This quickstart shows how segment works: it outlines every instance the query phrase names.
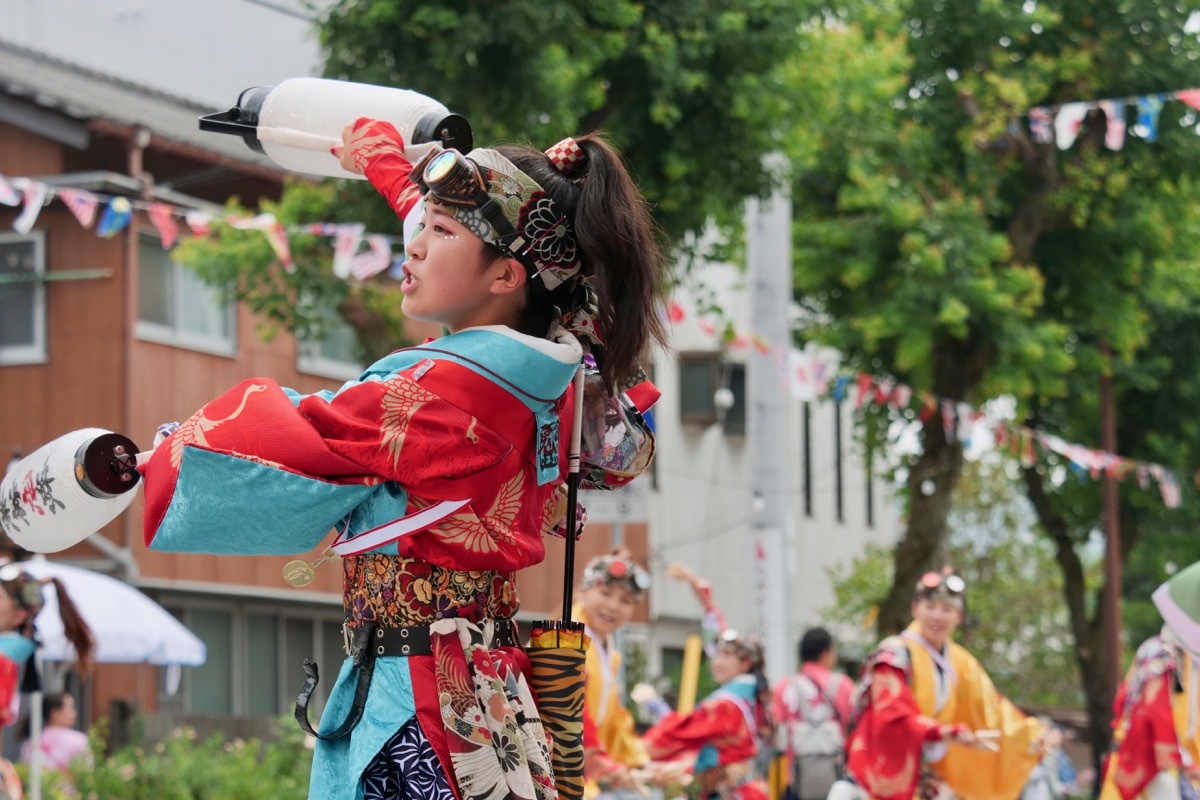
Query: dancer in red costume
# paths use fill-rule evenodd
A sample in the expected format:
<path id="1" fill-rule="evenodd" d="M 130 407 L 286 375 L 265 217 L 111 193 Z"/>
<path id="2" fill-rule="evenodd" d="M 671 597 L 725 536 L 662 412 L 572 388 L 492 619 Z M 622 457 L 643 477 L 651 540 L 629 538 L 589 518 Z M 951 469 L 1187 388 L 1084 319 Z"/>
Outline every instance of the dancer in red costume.
<path id="1" fill-rule="evenodd" d="M 1200 601 L 1200 562 L 1177 573 L 1152 595 L 1165 623 L 1161 633 L 1141 644 L 1114 701 L 1113 753 L 1108 758 L 1100 800 L 1131 800 L 1138 796 L 1151 800 L 1176 800 L 1181 796 L 1195 796 L 1194 784 L 1200 776 Z"/>
<path id="2" fill-rule="evenodd" d="M 900 635 L 886 638 L 868 658 L 860 677 L 853 730 L 848 743 L 848 781 L 839 781 L 829 793 L 832 800 L 866 795 L 879 800 L 910 800 L 918 793 L 921 798 L 960 797 L 976 800 L 1015 800 L 1040 756 L 1038 741 L 1043 730 L 1040 722 L 1024 715 L 996 691 L 979 662 L 951 638 L 964 617 L 966 585 L 950 568 L 925 575 L 917 584 L 912 607 L 914 623 Z M 989 731 L 989 738 L 978 741 L 975 731 Z"/>
<path id="3" fill-rule="evenodd" d="M 674 564 L 670 568 L 671 576 L 688 582 L 706 610 L 703 625 L 713 678 L 721 685 L 688 714 L 672 712 L 646 731 L 643 740 L 651 757 L 657 761 L 684 761 L 694 775 L 701 800 L 720 798 L 724 800 L 767 800 L 767 786 L 757 771 L 755 762 L 764 744 L 772 741 L 773 724 L 770 713 L 770 687 L 763 673 L 765 664 L 762 646 L 754 639 L 729 628 L 713 599 L 711 585 L 682 565 Z"/>
<path id="4" fill-rule="evenodd" d="M 336 526 L 343 561 L 345 621 L 350 648 L 319 725 L 309 796 L 323 800 L 502 800 L 556 800 L 548 746 L 527 678 L 529 668 L 513 620 L 519 606 L 513 574 L 544 558 L 543 534 L 559 529 L 565 510 L 562 473 L 571 425 L 569 387 L 581 361 L 594 367 L 593 385 L 608 389 L 606 411 L 618 422 L 601 441 L 623 445 L 658 392 L 642 380 L 636 359 L 664 334 L 656 313 L 662 257 L 647 206 L 616 152 L 597 134 L 566 140 L 543 152 L 523 146 L 475 150 L 466 155 L 433 147 L 414 166 L 395 127 L 364 118 L 345 129 L 339 155 L 343 167 L 364 174 L 400 217 L 420 213 L 420 226 L 406 246 L 402 308 L 406 316 L 442 324 L 450 335 L 388 355 L 338 390 L 303 397 L 266 379 L 248 380 L 204 407 L 163 441 L 143 469 L 146 482 L 146 540 L 153 549 L 236 554 L 308 553 Z M 614 452 L 585 453 L 584 485 L 628 481 L 649 462 L 635 457 L 629 469 L 612 471 Z M 318 678 L 311 666 L 306 692 Z"/>

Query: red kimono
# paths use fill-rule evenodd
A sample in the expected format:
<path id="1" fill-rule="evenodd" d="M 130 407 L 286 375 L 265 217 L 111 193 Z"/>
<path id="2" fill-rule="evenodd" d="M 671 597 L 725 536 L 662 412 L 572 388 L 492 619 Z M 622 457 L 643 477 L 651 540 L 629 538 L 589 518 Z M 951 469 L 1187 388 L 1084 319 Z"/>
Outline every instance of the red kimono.
<path id="1" fill-rule="evenodd" d="M 1182 765 L 1183 736 L 1177 727 L 1177 713 L 1173 700 L 1187 697 L 1181 690 L 1183 672 L 1170 645 L 1159 637 L 1152 637 L 1141 645 L 1114 701 L 1114 738 L 1116 749 L 1108 764 L 1101 796 L 1114 799 L 1118 795 L 1125 800 L 1139 796 L 1160 772 L 1179 769 Z M 1186 708 L 1181 708 L 1183 720 L 1186 726 Z"/>
<path id="2" fill-rule="evenodd" d="M 754 779 L 754 759 L 757 753 L 757 733 L 761 720 L 756 701 L 757 684 L 754 675 L 740 675 L 707 697 L 698 707 L 688 714 L 671 713 L 645 732 L 643 740 L 651 757 L 656 760 L 684 759 L 689 763 L 698 783 L 701 798 L 719 797 L 723 800 L 767 800 L 765 783 Z"/>

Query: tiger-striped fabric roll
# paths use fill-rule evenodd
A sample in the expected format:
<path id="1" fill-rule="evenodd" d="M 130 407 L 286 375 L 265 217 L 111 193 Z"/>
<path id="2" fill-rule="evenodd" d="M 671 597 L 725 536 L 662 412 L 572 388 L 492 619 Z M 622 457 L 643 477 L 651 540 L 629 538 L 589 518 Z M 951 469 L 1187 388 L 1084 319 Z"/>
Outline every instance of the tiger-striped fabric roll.
<path id="1" fill-rule="evenodd" d="M 583 730 L 585 645 L 580 649 L 564 647 L 548 649 L 530 647 L 527 652 L 532 666 L 529 684 L 535 693 L 540 717 L 553 742 L 552 766 L 559 797 L 563 800 L 583 800 L 584 769 Z"/>

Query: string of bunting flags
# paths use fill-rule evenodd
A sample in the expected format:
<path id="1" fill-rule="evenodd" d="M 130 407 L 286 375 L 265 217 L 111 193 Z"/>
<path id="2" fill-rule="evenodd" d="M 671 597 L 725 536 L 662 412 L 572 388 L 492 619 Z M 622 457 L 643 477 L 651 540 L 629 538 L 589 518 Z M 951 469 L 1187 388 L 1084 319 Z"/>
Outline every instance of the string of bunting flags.
<path id="1" fill-rule="evenodd" d="M 314 223 L 287 227 L 268 212 L 251 216 L 221 215 L 153 200 L 132 199 L 124 196 L 103 194 L 77 188 L 55 186 L 23 177 L 0 176 L 0 205 L 22 208 L 11 225 L 18 233 L 27 234 L 34 226 L 42 209 L 55 199 L 62 201 L 85 229 L 93 229 L 101 238 L 111 238 L 128 226 L 135 211 L 144 211 L 159 235 L 163 248 L 169 251 L 186 231 L 194 235 L 206 236 L 217 219 L 237 229 L 260 231 L 270 244 L 281 265 L 289 272 L 295 270 L 288 235 L 300 233 L 334 238 L 332 272 L 342 279 L 365 280 L 388 269 L 392 278 L 403 279 L 400 267 L 404 259 L 402 242 L 397 255 L 392 251 L 400 237 L 366 231 L 363 223 Z"/>
<path id="2" fill-rule="evenodd" d="M 1023 467 L 1034 466 L 1047 452 L 1062 457 L 1075 474 L 1096 479 L 1105 473 L 1122 483 L 1133 477 L 1141 489 L 1148 489 L 1154 482 L 1166 507 L 1175 508 L 1181 504 L 1182 496 L 1177 472 L 1160 464 L 1140 461 L 1066 441 L 1060 437 L 992 416 L 964 402 L 947 399 L 926 391 L 917 391 L 901 382 L 864 373 L 849 374 L 840 368 L 840 356 L 834 348 L 798 347 L 773 344 L 764 337 L 726 325 L 721 327 L 700 316 L 690 317 L 683 305 L 673 299 L 666 304 L 665 318 L 674 325 L 690 320 L 705 334 L 716 337 L 730 350 L 753 348 L 764 355 L 773 355 L 783 387 L 798 401 L 813 401 L 827 396 L 838 402 L 850 401 L 856 410 L 871 404 L 899 409 L 915 409 L 922 425 L 940 415 L 946 440 L 969 446 L 978 435 L 990 436 L 995 450 L 1017 458 Z M 1200 487 L 1199 469 L 1193 476 L 1196 487 Z"/>
<path id="3" fill-rule="evenodd" d="M 1166 102 L 1179 99 L 1191 108 L 1200 110 L 1200 89 L 1185 89 L 1175 91 L 1098 100 L 1070 102 L 1058 105 L 1037 106 L 1027 111 L 1031 139 L 1039 143 L 1055 143 L 1059 149 L 1068 149 L 1073 145 L 1081 130 L 1085 118 L 1091 110 L 1098 109 L 1104 112 L 1106 122 L 1104 143 L 1106 148 L 1114 151 L 1121 150 L 1125 142 L 1127 129 L 1126 108 L 1132 105 L 1136 111 L 1136 121 L 1131 133 L 1150 142 L 1157 141 L 1160 115 Z"/>
<path id="4" fill-rule="evenodd" d="M 978 424 L 990 425 L 996 448 L 1017 457 L 1025 467 L 1038 463 L 1039 453 L 1052 452 L 1066 459 L 1075 471 L 1096 478 L 1106 473 L 1123 482 L 1133 477 L 1143 489 L 1156 482 L 1165 506 L 1175 508 L 1182 500 L 1176 472 L 1159 464 L 1143 462 L 1086 447 L 1005 420 L 994 420 L 968 404 L 934 396 L 890 379 L 863 373 L 852 376 L 841 373 L 837 352 L 830 349 L 784 347 L 770 342 L 764 337 L 726 325 L 719 331 L 713 322 L 699 315 L 692 320 L 707 336 L 719 337 L 730 350 L 752 347 L 764 355 L 774 354 L 783 387 L 798 401 L 813 401 L 828 394 L 840 402 L 853 390 L 856 409 L 868 403 L 908 409 L 916 399 L 922 423 L 940 413 L 948 440 L 969 442 Z M 186 230 L 195 235 L 206 236 L 217 217 L 209 212 L 152 200 L 142 200 L 47 184 L 27 178 L 0 176 L 0 205 L 22 208 L 11 225 L 20 234 L 30 233 L 43 207 L 55 199 L 63 201 L 83 228 L 93 229 L 99 237 L 110 238 L 128 226 L 135 210 L 144 211 L 168 251 Z M 314 223 L 287 227 L 268 212 L 250 216 L 222 215 L 220 220 L 237 229 L 262 231 L 284 268 L 294 271 L 288 235 L 293 232 L 334 238 L 332 270 L 339 278 L 365 280 L 390 268 L 391 276 L 402 279 L 403 247 L 399 236 L 367 232 L 363 223 Z M 1067 119 L 1082 120 L 1087 108 L 1132 102 L 1155 113 L 1142 122 L 1154 131 L 1163 99 L 1177 98 L 1200 110 L 1200 88 L 1145 98 L 1124 98 L 1061 106 L 1052 127 L 1057 131 L 1070 106 L 1085 106 L 1083 115 L 1072 109 Z M 672 324 L 684 323 L 689 313 L 673 299 L 664 306 L 663 315 Z M 1030 111 L 1031 128 L 1038 111 L 1048 120 L 1054 106 Z M 392 248 L 400 240 L 399 256 Z M 1199 470 L 1193 478 L 1200 488 Z M 1108 115 L 1110 121 L 1122 115 Z"/>

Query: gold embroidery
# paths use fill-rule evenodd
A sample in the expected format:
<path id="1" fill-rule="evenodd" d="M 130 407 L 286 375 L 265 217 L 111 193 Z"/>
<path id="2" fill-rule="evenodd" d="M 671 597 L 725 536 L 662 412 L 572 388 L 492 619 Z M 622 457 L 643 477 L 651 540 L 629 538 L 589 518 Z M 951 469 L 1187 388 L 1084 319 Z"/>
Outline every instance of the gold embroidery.
<path id="1" fill-rule="evenodd" d="M 521 470 L 502 486 L 488 512 L 481 518 L 468 511 L 454 514 L 436 525 L 436 529 L 446 535 L 447 541 L 459 543 L 472 552 L 489 553 L 498 551 L 501 543 L 514 543 L 516 538 L 511 529 L 521 508 L 521 497 L 525 473 Z"/>
<path id="2" fill-rule="evenodd" d="M 397 466 L 411 420 L 422 406 L 437 399 L 437 396 L 408 379 L 398 377 L 386 381 L 387 389 L 381 401 L 383 413 L 381 424 L 382 446 L 387 448 L 391 454 L 393 467 Z"/>
<path id="3" fill-rule="evenodd" d="M 185 445 L 197 444 L 203 447 L 210 447 L 205 434 L 222 424 L 239 416 L 244 411 L 250 395 L 268 390 L 268 386 L 263 384 L 250 384 L 244 391 L 240 404 L 225 418 L 214 420 L 208 418 L 203 408 L 190 417 L 169 439 L 171 447 L 170 453 L 171 463 L 174 468 L 178 469 L 181 463 L 183 449 Z"/>

